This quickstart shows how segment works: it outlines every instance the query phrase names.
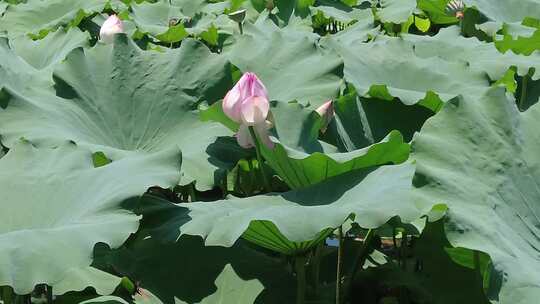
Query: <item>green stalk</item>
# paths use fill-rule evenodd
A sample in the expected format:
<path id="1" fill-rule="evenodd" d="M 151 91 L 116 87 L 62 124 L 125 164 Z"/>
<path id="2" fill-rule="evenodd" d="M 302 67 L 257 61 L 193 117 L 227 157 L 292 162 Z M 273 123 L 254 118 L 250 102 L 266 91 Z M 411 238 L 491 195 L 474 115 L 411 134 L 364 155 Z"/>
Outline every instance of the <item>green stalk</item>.
<path id="1" fill-rule="evenodd" d="M 46 290 L 47 304 L 52 304 L 53 302 L 53 297 L 52 286 L 46 285 Z"/>
<path id="2" fill-rule="evenodd" d="M 525 101 L 527 97 L 527 93 L 528 77 L 529 77 L 528 74 L 524 76 L 523 77 L 522 79 L 521 94 L 519 102 L 519 108 L 520 110 L 524 110 L 524 108 L 523 106 Z"/>
<path id="3" fill-rule="evenodd" d="M 195 202 L 196 200 L 196 193 L 195 184 L 193 183 L 188 186 L 189 196 L 189 202 Z"/>
<path id="4" fill-rule="evenodd" d="M 259 165 L 263 179 L 263 184 L 264 182 L 265 189 L 267 192 L 271 192 L 271 188 L 265 171 L 264 168 L 264 164 L 263 162 L 260 144 L 254 129 L 252 126 L 249 126 L 249 130 L 252 138 L 255 144 L 255 147 L 257 159 L 259 163 Z"/>
<path id="5" fill-rule="evenodd" d="M 395 227 L 393 227 L 392 232 L 392 238 L 394 249 L 397 255 L 398 263 L 398 267 L 401 263 L 401 257 L 399 249 L 397 245 L 397 241 L 396 236 L 397 231 Z"/>
<path id="6" fill-rule="evenodd" d="M 320 268 L 321 256 L 323 248 L 323 243 L 320 243 L 315 247 L 314 254 L 311 260 L 313 268 L 312 269 L 312 278 L 314 289 L 315 294 L 318 294 L 319 283 L 320 279 Z"/>
<path id="7" fill-rule="evenodd" d="M 352 283 L 357 273 L 359 268 L 363 266 L 369 254 L 369 248 L 372 242 L 374 235 L 373 229 L 369 229 L 365 237 L 364 242 L 360 249 L 357 252 L 350 277 L 348 279 L 348 283 L 346 287 L 349 295 L 352 287 Z"/>
<path id="8" fill-rule="evenodd" d="M 296 257 L 295 263 L 297 282 L 297 291 L 296 304 L 305 304 L 306 284 L 306 278 L 305 267 L 306 257 L 302 255 L 300 255 Z"/>
<path id="9" fill-rule="evenodd" d="M 239 30 L 241 35 L 243 35 L 243 23 L 242 22 L 238 22 Z"/>
<path id="10" fill-rule="evenodd" d="M 342 227 L 341 225 L 338 229 L 338 242 L 339 240 L 338 249 L 337 261 L 336 282 L 336 287 L 335 302 L 336 304 L 340 304 L 341 302 L 341 288 L 342 266 L 343 244 L 343 234 Z"/>

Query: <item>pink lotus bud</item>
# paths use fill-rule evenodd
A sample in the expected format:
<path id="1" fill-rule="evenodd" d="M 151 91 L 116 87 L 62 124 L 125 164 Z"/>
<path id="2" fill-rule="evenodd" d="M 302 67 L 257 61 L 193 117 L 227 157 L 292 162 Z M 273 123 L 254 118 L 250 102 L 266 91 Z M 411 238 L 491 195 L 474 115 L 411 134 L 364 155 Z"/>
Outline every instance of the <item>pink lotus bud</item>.
<path id="1" fill-rule="evenodd" d="M 265 122 L 268 115 L 269 109 L 269 104 L 268 100 L 264 97 L 258 96 L 248 98 L 242 102 L 241 111 L 242 123 L 248 126 L 254 126 Z"/>
<path id="2" fill-rule="evenodd" d="M 317 107 L 316 111 L 323 119 L 323 124 L 321 128 L 321 132 L 325 132 L 328 126 L 331 122 L 334 116 L 334 111 L 333 102 L 334 101 L 330 100 L 321 105 L 318 109 Z"/>
<path id="3" fill-rule="evenodd" d="M 244 123 L 250 125 L 254 125 L 263 122 L 268 114 L 269 109 L 268 94 L 264 85 L 254 73 L 246 72 L 241 78 L 235 86 L 228 92 L 223 101 L 222 107 L 225 114 L 234 121 L 240 123 Z"/>
<path id="4" fill-rule="evenodd" d="M 253 126 L 254 130 L 261 142 L 267 146 L 268 148 L 273 149 L 274 145 L 269 136 L 268 130 L 272 128 L 272 124 L 268 121 Z M 241 125 L 236 135 L 237 141 L 240 146 L 244 148 L 251 148 L 255 146 L 253 139 L 249 130 L 249 126 L 245 125 Z"/>
<path id="5" fill-rule="evenodd" d="M 111 15 L 103 24 L 101 27 L 100 32 L 100 40 L 103 42 L 108 44 L 113 42 L 114 40 L 114 35 L 119 33 L 123 33 L 124 32 L 123 25 L 122 21 L 116 16 L 118 15 Z"/>

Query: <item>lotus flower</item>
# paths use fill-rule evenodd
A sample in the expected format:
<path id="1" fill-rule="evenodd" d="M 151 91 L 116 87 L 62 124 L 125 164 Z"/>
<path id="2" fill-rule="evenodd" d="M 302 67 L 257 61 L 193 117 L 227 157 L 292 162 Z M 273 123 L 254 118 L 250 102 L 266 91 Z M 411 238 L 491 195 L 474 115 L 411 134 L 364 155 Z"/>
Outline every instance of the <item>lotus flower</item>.
<path id="1" fill-rule="evenodd" d="M 462 0 L 452 0 L 447 4 L 446 9 L 447 13 L 454 16 L 459 19 L 462 19 L 464 16 L 464 4 Z"/>
<path id="2" fill-rule="evenodd" d="M 316 111 L 323 119 L 323 124 L 321 128 L 321 132 L 325 133 L 328 126 L 331 122 L 334 117 L 334 111 L 333 102 L 334 101 L 330 100 L 321 105 L 318 109 L 317 107 Z"/>
<path id="3" fill-rule="evenodd" d="M 269 137 L 268 131 L 271 127 L 271 123 L 267 119 L 270 108 L 267 91 L 264 85 L 254 73 L 246 72 L 238 82 L 226 95 L 222 105 L 224 113 L 231 119 L 241 125 L 238 134 L 236 135 L 238 142 L 241 146 L 246 148 L 253 147 L 254 143 L 250 134 L 249 127 L 253 127 L 259 138 L 266 146 L 273 148 L 273 144 Z"/>
<path id="4" fill-rule="evenodd" d="M 100 40 L 103 42 L 108 44 L 113 42 L 114 40 L 114 35 L 119 33 L 123 33 L 124 32 L 123 25 L 122 21 L 116 16 L 118 15 L 111 15 L 103 24 L 100 30 Z"/>

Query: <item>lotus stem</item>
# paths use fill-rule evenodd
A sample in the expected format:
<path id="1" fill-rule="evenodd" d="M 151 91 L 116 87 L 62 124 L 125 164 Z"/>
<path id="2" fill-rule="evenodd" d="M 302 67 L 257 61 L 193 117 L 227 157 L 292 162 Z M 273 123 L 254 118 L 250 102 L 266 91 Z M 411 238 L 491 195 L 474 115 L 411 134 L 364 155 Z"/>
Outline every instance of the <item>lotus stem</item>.
<path id="1" fill-rule="evenodd" d="M 266 173 L 264 167 L 261 150 L 260 143 L 255 132 L 254 128 L 250 125 L 249 130 L 252 138 L 255 145 L 256 154 L 260 169 L 261 174 L 262 176 L 265 189 L 267 192 L 271 192 L 271 189 L 269 181 L 268 181 Z"/>
<path id="2" fill-rule="evenodd" d="M 189 200 L 187 200 L 191 203 L 196 201 L 196 192 L 195 183 L 191 183 L 193 184 L 190 184 L 188 189 L 189 193 Z"/>
<path id="3" fill-rule="evenodd" d="M 519 101 L 519 108 L 520 110 L 524 110 L 524 104 L 527 97 L 527 93 L 528 79 L 528 74 L 522 77 L 521 95 Z"/>
<path id="4" fill-rule="evenodd" d="M 352 287 L 352 283 L 357 273 L 359 268 L 363 266 L 366 260 L 369 253 L 369 248 L 371 245 L 374 235 L 373 230 L 369 229 L 364 239 L 363 245 L 361 246 L 356 255 L 354 263 L 353 262 L 352 272 L 348 280 L 349 284 L 345 287 L 349 292 Z"/>
<path id="5" fill-rule="evenodd" d="M 53 293 L 52 286 L 47 285 L 45 286 L 46 288 L 46 292 L 47 304 L 52 304 L 53 302 Z"/>
<path id="6" fill-rule="evenodd" d="M 336 282 L 336 291 L 335 298 L 336 304 L 340 304 L 341 302 L 341 288 L 342 266 L 343 244 L 343 232 L 342 227 L 341 225 L 338 229 L 338 243 L 339 241 L 338 248 L 337 261 Z"/>
<path id="7" fill-rule="evenodd" d="M 238 22 L 239 30 L 241 35 L 243 35 L 243 23 L 242 22 Z"/>
<path id="8" fill-rule="evenodd" d="M 323 243 L 319 243 L 315 248 L 314 253 L 312 259 L 311 259 L 313 268 L 312 269 L 312 278 L 314 289 L 315 294 L 318 294 L 319 283 L 320 279 L 320 268 L 321 256 L 323 247 Z"/>
<path id="9" fill-rule="evenodd" d="M 296 257 L 295 263 L 297 282 L 297 291 L 296 304 L 305 304 L 306 284 L 306 279 L 305 266 L 306 258 L 304 255 L 300 255 Z"/>

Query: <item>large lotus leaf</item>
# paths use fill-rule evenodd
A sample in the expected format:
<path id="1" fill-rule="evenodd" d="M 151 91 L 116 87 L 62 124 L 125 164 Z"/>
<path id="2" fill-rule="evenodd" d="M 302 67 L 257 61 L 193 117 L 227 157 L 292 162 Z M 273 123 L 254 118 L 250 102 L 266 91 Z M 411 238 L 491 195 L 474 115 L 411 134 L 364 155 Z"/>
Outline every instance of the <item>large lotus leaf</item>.
<path id="1" fill-rule="evenodd" d="M 473 69 L 464 62 L 450 62 L 437 57 L 425 58 L 419 57 L 409 43 L 400 38 L 386 38 L 381 36 L 375 42 L 347 44 L 335 39 L 325 40 L 325 46 L 336 49 L 344 59 L 345 65 L 344 73 L 345 79 L 354 85 L 360 95 L 389 99 L 397 97 L 405 104 L 410 105 L 422 101 L 422 104 L 434 110 L 440 107 L 441 101 L 446 101 L 460 94 L 477 96 L 488 89 L 489 83 L 485 76 L 480 72 Z"/>
<path id="2" fill-rule="evenodd" d="M 213 26 L 220 30 L 225 27 L 227 33 L 232 33 L 237 28 L 237 24 L 227 16 L 222 14 L 228 3 L 212 4 L 200 2 L 197 6 L 197 1 L 182 3 L 172 4 L 165 0 L 153 3 L 143 2 L 139 4 L 132 4 L 133 19 L 141 32 L 148 33 L 159 40 L 166 42 L 175 42 L 180 40 L 189 34 L 199 35 L 213 27 Z M 171 41 L 170 37 L 178 37 Z"/>
<path id="3" fill-rule="evenodd" d="M 345 23 L 350 23 L 354 21 L 358 21 L 362 22 L 366 19 L 371 19 L 373 22 L 373 15 L 370 9 L 363 9 L 353 8 L 346 6 L 342 4 L 337 7 L 336 6 L 324 5 L 330 3 L 325 3 L 321 5 L 311 8 L 312 13 L 315 14 L 321 12 L 325 17 L 333 19 L 333 20 Z"/>
<path id="4" fill-rule="evenodd" d="M 14 37 L 29 34 L 41 37 L 47 34 L 48 31 L 55 29 L 61 25 L 77 25 L 84 17 L 103 10 L 109 2 L 113 2 L 116 7 L 122 3 L 120 1 L 98 0 L 49 0 L 45 1 L 39 0 L 30 0 L 25 3 L 18 5 L 8 6 L 4 15 L 0 20 L 0 31 L 7 31 L 10 38 Z"/>
<path id="5" fill-rule="evenodd" d="M 197 235 L 204 237 L 206 245 L 232 246 L 242 235 L 251 241 L 273 250 L 289 254 L 308 250 L 312 240 L 319 239 L 324 232 L 339 226 L 352 215 L 356 223 L 365 228 L 373 228 L 381 226 L 394 216 L 399 215 L 404 222 L 409 222 L 418 218 L 425 210 L 413 203 L 410 195 L 412 178 L 414 167 L 409 164 L 385 166 L 366 174 L 365 170 L 356 170 L 332 178 L 310 187 L 281 194 L 270 194 L 241 199 L 233 198 L 219 202 L 219 208 L 213 203 L 200 203 L 187 205 L 191 220 L 179 227 L 182 234 Z M 171 230 L 179 222 L 171 221 Z"/>
<path id="6" fill-rule="evenodd" d="M 210 189 L 214 184 L 214 173 L 219 168 L 208 160 L 211 156 L 206 153 L 207 148 L 219 136 L 232 134 L 218 124 L 201 123 L 195 110 L 199 102 L 216 100 L 222 97 L 230 84 L 229 65 L 223 57 L 212 53 L 201 43 L 191 40 L 184 41 L 181 47 L 163 53 L 141 50 L 123 35 L 119 35 L 114 45 L 100 45 L 88 50 L 78 49 L 73 51 L 55 71 L 57 94 L 67 99 L 56 98 L 47 100 L 27 98 L 14 94 L 6 110 L 0 113 L 0 127 L 5 145 L 10 146 L 19 138 L 24 137 L 39 145 L 49 146 L 68 139 L 98 151 L 103 151 L 109 158 L 116 159 L 139 153 L 159 151 L 179 146 L 184 154 L 183 184 L 195 181 L 200 189 Z"/>
<path id="7" fill-rule="evenodd" d="M 394 23 L 399 24 L 407 21 L 415 9 L 417 4 L 415 0 L 377 0 L 374 2 L 379 2 L 380 8 L 376 12 L 376 16 L 383 22 Z"/>
<path id="8" fill-rule="evenodd" d="M 162 242 L 150 237 L 140 238 L 117 250 L 110 250 L 104 247 L 95 252 L 101 257 L 105 267 L 110 267 L 138 282 L 142 288 L 155 295 L 156 300 L 165 303 L 199 303 L 203 304 L 232 303 L 241 303 L 245 304 L 258 303 L 288 303 L 290 299 L 294 297 L 295 285 L 294 278 L 286 269 L 286 264 L 281 260 L 273 258 L 252 249 L 240 242 L 231 248 L 215 247 L 205 247 L 202 238 L 189 236 L 183 236 L 176 242 Z M 170 208 L 181 209 L 170 203 Z M 159 217 L 154 220 L 159 222 Z"/>
<path id="9" fill-rule="evenodd" d="M 335 119 L 335 123 L 330 125 L 324 139 L 328 139 L 343 151 L 353 151 L 364 148 L 382 141 L 390 134 L 397 136 L 393 130 L 399 131 L 403 136 L 405 141 L 409 142 L 415 132 L 419 131 L 424 122 L 434 113 L 428 109 L 419 105 L 406 105 L 396 100 L 391 101 L 359 97 L 353 92 L 352 92 L 341 97 L 334 102 Z"/>
<path id="10" fill-rule="evenodd" d="M 75 291 L 81 291 L 90 286 L 95 289 L 96 293 L 102 295 L 107 295 L 112 294 L 119 285 L 120 285 L 122 278 L 113 275 L 90 266 L 83 268 L 77 268 L 71 269 L 65 273 L 63 279 L 52 286 L 53 292 L 56 295 L 62 295 L 68 292 Z"/>
<path id="11" fill-rule="evenodd" d="M 10 48 L 8 40 L 4 38 L 0 38 L 0 89 L 7 91 L 11 94 L 16 94 L 22 96 L 28 96 L 41 97 L 45 95 L 50 95 L 54 96 L 52 89 L 53 84 L 50 71 L 40 71 L 30 65 L 14 53 L 14 51 Z"/>
<path id="12" fill-rule="evenodd" d="M 154 3 L 144 2 L 138 4 L 134 3 L 130 6 L 133 14 L 132 17 L 135 23 L 138 27 L 140 31 L 155 36 L 163 35 L 170 29 L 170 25 L 174 25 L 180 21 L 188 16 L 183 15 L 180 8 L 176 6 L 172 6 L 168 1 L 159 1 Z"/>
<path id="13" fill-rule="evenodd" d="M 84 46 L 88 44 L 89 37 L 88 33 L 82 31 L 77 28 L 71 28 L 67 30 L 59 29 L 54 33 L 48 35 L 43 39 L 35 41 L 26 36 L 23 36 L 15 38 L 10 41 L 12 47 L 15 53 L 21 57 L 32 66 L 38 69 L 44 69 L 63 60 L 73 49 Z"/>
<path id="14" fill-rule="evenodd" d="M 203 13 L 207 13 L 218 14 L 223 12 L 229 5 L 228 1 L 219 1 L 197 0 L 171 0 L 170 3 L 174 6 L 180 7 L 183 14 L 187 16 L 194 17 L 198 14 Z"/>
<path id="15" fill-rule="evenodd" d="M 0 160 L 0 195 L 2 202 L 2 219 L 0 223 L 0 285 L 12 286 L 17 294 L 26 294 L 32 291 L 35 285 L 43 283 L 51 285 L 60 284 L 66 276 L 73 275 L 72 270 L 87 268 L 92 262 L 92 253 L 94 245 L 99 242 L 106 242 L 112 247 L 119 247 L 139 226 L 139 217 L 121 208 L 121 203 L 128 198 L 140 195 L 152 186 L 169 187 L 178 183 L 180 162 L 179 151 L 174 149 L 147 156 L 145 155 L 115 162 L 101 168 L 94 168 L 91 151 L 78 147 L 72 143 L 65 143 L 54 149 L 37 149 L 27 142 L 21 142 L 11 148 L 8 154 Z"/>
<path id="16" fill-rule="evenodd" d="M 303 108 L 296 104 L 277 103 L 272 109 L 275 127 L 275 134 L 278 142 L 272 150 L 263 146 L 263 154 L 268 163 L 291 188 L 296 189 L 316 184 L 327 179 L 352 170 L 391 163 L 400 163 L 408 159 L 409 147 L 398 132 L 391 132 L 381 140 L 347 153 L 339 153 L 334 147 L 317 140 L 321 126 L 321 118 L 314 112 Z"/>
<path id="17" fill-rule="evenodd" d="M 464 0 L 463 2 L 468 6 L 474 6 L 487 17 L 494 21 L 510 23 L 515 22 L 520 22 L 527 17 L 536 17 L 540 16 L 540 0 Z"/>
<path id="18" fill-rule="evenodd" d="M 459 252 L 462 260 L 473 260 L 473 252 L 462 248 L 451 248 L 445 237 L 443 220 L 427 224 L 419 238 L 415 238 L 415 240 L 407 250 L 414 257 L 416 265 L 422 265 L 418 267 L 404 267 L 398 263 L 390 262 L 378 267 L 371 267 L 359 273 L 355 283 L 356 286 L 369 286 L 369 281 L 376 281 L 383 288 L 391 289 L 396 288 L 407 288 L 407 298 L 413 303 L 448 304 L 465 303 L 486 304 L 490 303 L 484 294 L 481 278 L 474 266 L 470 267 L 464 263 L 456 263 L 449 253 Z"/>
<path id="19" fill-rule="evenodd" d="M 540 137 L 537 131 L 539 127 L 540 104 L 533 105 L 526 112 L 520 113 L 513 100 L 508 100 L 502 88 L 491 90 L 480 99 L 458 98 L 447 104 L 439 114 L 427 122 L 423 129 L 413 141 L 414 157 L 417 164 L 418 202 L 443 203 L 449 206 L 449 221 L 446 225 L 447 235 L 453 246 L 479 250 L 490 255 L 496 269 L 504 277 L 498 299 L 499 303 L 523 304 L 536 302 L 540 295 L 540 203 L 538 152 Z"/>
<path id="20" fill-rule="evenodd" d="M 256 73 L 261 79 L 269 91 L 269 99 L 287 102 L 297 100 L 303 104 L 319 105 L 329 99 L 334 98 L 338 94 L 341 82 L 342 62 L 338 55 L 334 52 L 323 52 L 317 45 L 317 34 L 287 28 L 281 29 L 274 25 L 269 19 L 253 25 L 245 23 L 245 31 L 243 36 L 234 38 L 238 39 L 225 51 L 231 62 L 243 72 L 251 71 Z"/>
<path id="21" fill-rule="evenodd" d="M 449 1 L 445 0 L 418 0 L 417 3 L 418 8 L 420 9 L 428 15 L 431 22 L 438 24 L 446 24 L 457 23 L 458 19 L 453 16 L 448 15 L 446 12 L 446 6 Z"/>
<path id="22" fill-rule="evenodd" d="M 459 27 L 452 27 L 443 29 L 435 36 L 404 35 L 404 40 L 411 43 L 414 47 L 415 54 L 419 57 L 426 58 L 438 57 L 450 61 L 466 61 L 471 68 L 481 71 L 486 72 L 492 80 L 499 80 L 511 66 L 515 66 L 519 75 L 526 75 L 531 67 L 536 69 L 532 79 L 540 79 L 540 53 L 536 53 L 529 56 L 517 55 L 511 52 L 507 52 L 503 54 L 499 52 L 493 43 L 482 42 L 475 38 L 466 38 L 460 35 Z"/>
<path id="23" fill-rule="evenodd" d="M 375 27 L 375 21 L 373 15 L 370 10 L 365 9 L 363 10 L 354 10 L 349 18 L 358 18 L 358 22 L 331 36 L 323 38 L 323 40 L 330 39 L 334 40 L 341 44 L 354 45 L 357 43 L 365 42 L 369 38 L 377 36 L 380 31 L 378 27 Z M 344 19 L 349 15 L 342 16 L 330 11 L 324 10 L 325 14 L 329 14 L 333 18 L 337 20 Z M 314 9 L 318 9 L 322 7 L 317 7 Z"/>
<path id="24" fill-rule="evenodd" d="M 203 299 L 197 304 L 221 304 L 226 303 L 249 304 L 254 303 L 257 297 L 264 288 L 258 280 L 244 280 L 238 276 L 231 265 L 227 264 L 215 280 L 215 284 L 217 288 L 216 292 Z M 148 290 L 142 289 L 133 296 L 134 304 L 162 304 L 165 303 Z M 103 296 L 82 302 L 86 304 L 93 303 L 114 303 L 129 304 L 121 298 L 112 296 Z M 174 304 L 189 304 L 177 298 L 176 298 L 174 300 Z"/>

